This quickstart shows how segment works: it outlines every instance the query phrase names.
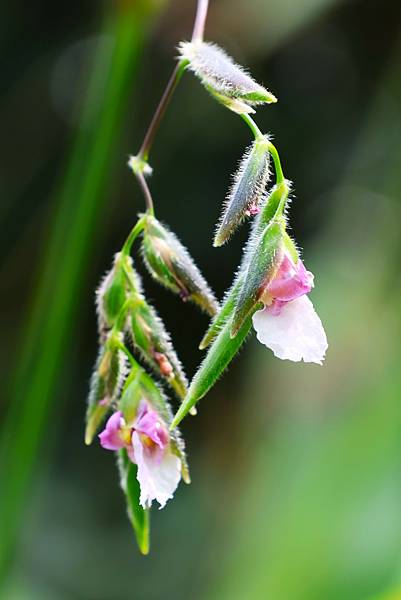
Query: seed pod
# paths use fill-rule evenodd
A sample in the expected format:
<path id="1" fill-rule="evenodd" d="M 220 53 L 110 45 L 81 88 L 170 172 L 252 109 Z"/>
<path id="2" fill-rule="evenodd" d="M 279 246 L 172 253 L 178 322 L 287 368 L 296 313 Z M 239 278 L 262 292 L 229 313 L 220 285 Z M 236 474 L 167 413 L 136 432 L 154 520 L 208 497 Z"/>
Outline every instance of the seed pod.
<path id="1" fill-rule="evenodd" d="M 260 301 L 263 291 L 274 276 L 283 253 L 284 224 L 282 220 L 272 220 L 263 232 L 250 257 L 249 263 L 237 300 L 231 327 L 231 335 L 234 337 L 238 332 L 247 316 L 253 311 Z"/>
<path id="2" fill-rule="evenodd" d="M 214 247 L 220 246 L 226 242 L 242 221 L 254 211 L 258 212 L 269 178 L 269 150 L 267 137 L 254 142 L 246 151 L 242 159 L 238 170 L 234 176 L 233 184 L 228 194 L 225 204 L 224 210 L 214 241 Z"/>
<path id="3" fill-rule="evenodd" d="M 101 349 L 91 380 L 86 418 L 85 444 L 90 445 L 94 436 L 103 419 L 106 415 L 112 403 L 117 399 L 127 372 L 127 361 L 125 355 L 119 350 L 111 345 L 107 344 Z"/>
<path id="4" fill-rule="evenodd" d="M 187 396 L 174 417 L 171 428 L 175 428 L 201 398 L 211 389 L 231 361 L 238 352 L 252 326 L 252 313 L 250 313 L 243 322 L 237 334 L 233 339 L 230 335 L 231 325 L 231 318 L 227 321 L 209 348 L 208 352 L 191 383 Z"/>
<path id="5" fill-rule="evenodd" d="M 218 46 L 211 43 L 200 41 L 182 42 L 179 46 L 180 57 L 188 62 L 188 68 L 193 71 L 203 84 L 216 98 L 235 112 L 242 113 L 253 112 L 250 107 L 257 104 L 278 102 L 275 96 L 262 86 L 255 82 L 253 78 Z"/>
<path id="6" fill-rule="evenodd" d="M 218 309 L 218 304 L 212 291 L 187 251 L 174 234 L 170 231 L 155 218 L 147 215 L 142 247 L 145 264 L 153 278 L 168 289 L 177 294 L 185 301 L 189 300 L 193 302 L 210 315 L 215 315 Z"/>
<path id="7" fill-rule="evenodd" d="M 138 296 L 136 299 L 130 312 L 131 332 L 134 347 L 138 350 L 145 361 L 152 367 L 155 372 L 167 381 L 181 399 L 185 397 L 187 389 L 187 380 L 179 360 L 172 345 L 169 334 L 166 330 L 162 321 L 158 316 L 154 308 L 146 302 L 143 298 Z"/>

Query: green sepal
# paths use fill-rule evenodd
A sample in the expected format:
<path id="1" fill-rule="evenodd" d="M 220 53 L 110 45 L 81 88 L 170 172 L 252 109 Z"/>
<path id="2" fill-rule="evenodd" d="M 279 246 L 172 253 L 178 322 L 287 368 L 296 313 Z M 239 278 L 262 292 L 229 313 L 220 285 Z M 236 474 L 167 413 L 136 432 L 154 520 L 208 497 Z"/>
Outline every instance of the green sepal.
<path id="1" fill-rule="evenodd" d="M 117 398 L 126 374 L 126 357 L 122 352 L 108 343 L 101 348 L 92 376 L 90 386 L 86 416 L 85 443 L 90 445 L 96 432 L 110 408 L 113 401 Z"/>
<path id="2" fill-rule="evenodd" d="M 151 215 L 146 215 L 146 220 L 143 238 L 142 248 L 145 264 L 149 271 L 156 281 L 174 293 L 179 295 L 184 301 L 188 300 L 193 302 L 206 312 L 213 316 L 218 311 L 218 303 L 212 291 L 188 252 L 175 235 Z"/>
<path id="3" fill-rule="evenodd" d="M 126 423 L 129 425 L 135 420 L 142 395 L 141 380 L 141 369 L 134 369 L 128 377 L 124 385 L 118 405 L 119 409 L 122 413 Z"/>
<path id="4" fill-rule="evenodd" d="M 236 278 L 232 286 L 227 293 L 223 301 L 222 306 L 210 325 L 199 345 L 200 350 L 206 349 L 217 336 L 226 322 L 230 317 L 235 309 L 237 296 L 240 289 L 242 279 Z"/>
<path id="5" fill-rule="evenodd" d="M 252 315 L 249 315 L 245 320 L 238 333 L 233 339 L 230 335 L 231 325 L 231 320 L 227 321 L 217 337 L 213 342 L 209 349 L 194 378 L 191 383 L 187 396 L 172 421 L 171 428 L 175 428 L 201 398 L 204 397 L 220 377 L 240 348 L 251 328 L 252 324 Z"/>
<path id="6" fill-rule="evenodd" d="M 251 146 L 247 149 L 242 159 L 238 170 L 234 177 L 233 184 L 226 199 L 224 211 L 214 240 L 214 246 L 216 247 L 225 243 L 244 219 L 245 219 L 250 208 L 253 207 L 257 208 L 261 204 L 269 177 L 269 148 L 268 139 L 264 137 L 253 142 Z"/>
<path id="7" fill-rule="evenodd" d="M 117 462 L 120 479 L 120 484 L 126 498 L 128 516 L 134 530 L 138 546 L 141 553 L 145 555 L 149 554 L 150 542 L 150 510 L 142 507 L 139 502 L 140 496 L 140 486 L 137 477 L 137 466 L 130 461 L 125 449 L 117 452 Z"/>
<path id="8" fill-rule="evenodd" d="M 137 296 L 133 302 L 130 312 L 130 318 L 132 339 L 134 347 L 138 350 L 142 357 L 152 368 L 161 377 L 170 385 L 180 399 L 185 397 L 187 390 L 187 380 L 180 362 L 172 345 L 170 337 L 166 330 L 163 322 L 159 317 L 153 307 L 145 301 L 143 297 Z"/>
<path id="9" fill-rule="evenodd" d="M 274 276 L 282 253 L 282 245 L 284 230 L 284 225 L 283 218 L 279 220 L 273 220 L 267 225 L 258 242 L 255 246 L 249 262 L 237 300 L 231 326 L 231 336 L 236 336 L 246 318 L 260 300 L 265 288 Z"/>

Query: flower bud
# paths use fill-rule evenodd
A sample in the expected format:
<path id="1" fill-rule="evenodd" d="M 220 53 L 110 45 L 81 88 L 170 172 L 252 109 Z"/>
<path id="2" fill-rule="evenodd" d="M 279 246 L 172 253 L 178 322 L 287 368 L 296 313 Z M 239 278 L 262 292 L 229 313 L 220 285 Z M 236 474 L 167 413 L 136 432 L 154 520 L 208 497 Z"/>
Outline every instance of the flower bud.
<path id="1" fill-rule="evenodd" d="M 213 293 L 196 265 L 185 248 L 173 233 L 152 216 L 148 215 L 146 219 L 142 248 L 145 263 L 150 273 L 156 281 L 180 296 L 185 301 L 190 300 L 210 315 L 214 315 L 218 309 L 218 304 Z"/>
<path id="2" fill-rule="evenodd" d="M 139 276 L 132 268 L 132 258 L 121 253 L 117 253 L 114 258 L 114 262 L 111 270 L 107 273 L 98 289 L 96 294 L 99 324 L 99 330 L 102 336 L 114 325 L 121 310 L 127 298 L 128 291 L 136 290 L 140 292 L 142 288 Z"/>
<path id="3" fill-rule="evenodd" d="M 107 413 L 113 401 L 118 397 L 121 387 L 126 375 L 127 363 L 125 355 L 117 348 L 110 343 L 106 343 L 101 349 L 91 380 L 86 418 L 85 444 L 89 445 L 92 441 L 94 436 L 103 419 Z"/>
<path id="4" fill-rule="evenodd" d="M 269 178 L 269 155 L 268 142 L 267 137 L 256 141 L 247 149 L 242 159 L 238 170 L 234 176 L 233 184 L 228 194 L 224 211 L 214 241 L 214 246 L 220 246 L 225 243 L 242 221 L 254 211 L 258 211 L 264 195 L 266 186 Z"/>
<path id="5" fill-rule="evenodd" d="M 180 57 L 188 62 L 189 69 L 193 71 L 203 84 L 218 100 L 237 113 L 246 113 L 253 112 L 252 105 L 277 102 L 275 96 L 262 86 L 255 82 L 251 76 L 220 48 L 215 44 L 198 40 L 193 42 L 182 42 L 179 46 Z"/>
<path id="6" fill-rule="evenodd" d="M 158 374 L 168 382 L 180 398 L 184 398 L 187 390 L 187 381 L 179 360 L 171 343 L 170 337 L 164 326 L 163 322 L 158 316 L 154 308 L 147 303 L 143 298 L 139 297 L 135 300 L 130 314 L 131 332 L 134 346 L 140 353 L 143 358 L 153 369 Z"/>
<path id="7" fill-rule="evenodd" d="M 267 285 L 274 276 L 283 253 L 284 222 L 282 219 L 278 220 L 273 219 L 265 229 L 256 244 L 250 257 L 248 266 L 237 299 L 236 308 L 233 316 L 231 328 L 231 335 L 234 337 L 238 332 L 247 316 L 256 308 Z"/>

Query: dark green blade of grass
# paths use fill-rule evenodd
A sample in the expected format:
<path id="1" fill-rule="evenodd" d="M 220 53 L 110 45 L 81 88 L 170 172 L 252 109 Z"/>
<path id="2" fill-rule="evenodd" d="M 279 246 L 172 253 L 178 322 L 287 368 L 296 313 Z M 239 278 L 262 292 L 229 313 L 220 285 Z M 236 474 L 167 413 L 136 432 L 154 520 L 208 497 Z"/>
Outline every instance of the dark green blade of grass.
<path id="1" fill-rule="evenodd" d="M 121 3 L 112 13 L 106 16 L 104 31 L 111 34 L 114 44 L 111 62 L 105 62 L 101 52 L 97 54 L 90 81 L 82 117 L 83 122 L 90 116 L 90 127 L 81 129 L 77 136 L 66 171 L 56 198 L 57 208 L 52 229 L 39 273 L 39 279 L 32 310 L 23 340 L 20 361 L 13 376 L 9 396 L 10 408 L 4 424 L 0 444 L 2 492 L 0 498 L 0 583 L 3 578 L 18 537 L 19 530 L 24 521 L 23 510 L 29 499 L 33 470 L 37 461 L 42 439 L 46 434 L 46 425 L 52 403 L 57 404 L 57 398 L 53 398 L 64 355 L 71 344 L 70 331 L 78 306 L 79 291 L 86 271 L 104 198 L 104 190 L 121 126 L 128 89 L 131 85 L 151 13 L 142 2 L 140 10 L 137 4 Z M 98 106 L 96 115 L 90 114 L 93 105 Z M 102 99 L 99 104 L 98 97 L 101 89 Z"/>

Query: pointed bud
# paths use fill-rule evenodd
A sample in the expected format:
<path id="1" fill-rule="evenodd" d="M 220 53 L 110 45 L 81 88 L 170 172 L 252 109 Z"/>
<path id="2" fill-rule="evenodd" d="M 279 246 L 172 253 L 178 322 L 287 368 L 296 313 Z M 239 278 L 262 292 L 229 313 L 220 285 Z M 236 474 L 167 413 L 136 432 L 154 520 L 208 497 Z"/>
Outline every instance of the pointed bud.
<path id="1" fill-rule="evenodd" d="M 256 244 L 250 257 L 249 264 L 246 271 L 241 289 L 238 295 L 236 306 L 232 320 L 231 333 L 233 337 L 237 334 L 243 323 L 248 316 L 257 306 L 266 287 L 273 277 L 278 267 L 283 251 L 284 222 L 281 218 L 280 220 L 272 220 L 263 232 Z"/>
<path id="2" fill-rule="evenodd" d="M 189 69 L 193 71 L 207 89 L 220 101 L 233 111 L 240 113 L 246 113 L 253 112 L 251 106 L 264 103 L 272 103 L 277 102 L 275 96 L 262 86 L 255 82 L 251 76 L 220 48 L 214 44 L 198 40 L 193 42 L 182 42 L 179 46 L 180 55 L 183 60 L 188 61 Z"/>
<path id="3" fill-rule="evenodd" d="M 109 329 L 114 325 L 127 298 L 127 292 L 134 290 L 141 292 L 142 288 L 139 276 L 133 269 L 131 257 L 125 255 L 121 253 L 117 253 L 114 258 L 114 262 L 112 268 L 106 275 L 100 285 L 96 293 L 96 298 L 99 327 L 99 331 L 102 337 L 106 336 Z"/>
<path id="4" fill-rule="evenodd" d="M 97 430 L 107 413 L 112 403 L 118 396 L 125 378 L 126 377 L 127 363 L 125 355 L 119 350 L 111 344 L 106 344 L 101 350 L 91 380 L 86 418 L 85 444 L 90 445 Z"/>
<path id="5" fill-rule="evenodd" d="M 171 231 L 170 231 L 155 218 L 147 215 L 143 239 L 143 255 L 145 263 L 150 273 L 156 281 L 180 296 L 184 301 L 188 300 L 193 302 L 210 315 L 215 315 L 218 309 L 218 304 L 213 293 L 186 249 Z"/>
<path id="6" fill-rule="evenodd" d="M 180 362 L 171 343 L 170 337 L 164 326 L 163 322 L 158 316 L 154 308 L 146 302 L 143 298 L 138 296 L 135 300 L 130 314 L 131 324 L 131 333 L 134 346 L 140 353 L 143 358 L 153 369 L 158 374 L 167 381 L 181 399 L 185 397 L 187 389 L 187 381 Z"/>
<path id="7" fill-rule="evenodd" d="M 256 141 L 248 148 L 243 157 L 226 200 L 225 207 L 214 241 L 214 246 L 220 246 L 225 243 L 242 221 L 254 211 L 258 211 L 259 207 L 262 202 L 269 176 L 269 150 L 267 138 L 263 138 Z"/>
<path id="8" fill-rule="evenodd" d="M 175 428 L 201 398 L 204 397 L 217 381 L 239 350 L 251 328 L 252 324 L 252 312 L 245 319 L 236 336 L 233 339 L 230 334 L 231 326 L 231 318 L 226 322 L 216 338 L 215 338 L 197 372 L 191 383 L 188 393 L 184 401 L 174 417 L 171 428 Z"/>
<path id="9" fill-rule="evenodd" d="M 221 307 L 219 311 L 213 320 L 201 341 L 199 345 L 199 349 L 202 350 L 206 349 L 217 336 L 231 316 L 235 308 L 237 298 L 242 280 L 241 278 L 236 278 L 231 287 L 226 294 Z"/>
<path id="10" fill-rule="evenodd" d="M 134 369 L 128 377 L 122 390 L 121 397 L 119 401 L 118 406 L 127 424 L 131 424 L 136 416 L 139 404 L 142 397 L 141 378 L 141 369 Z"/>

